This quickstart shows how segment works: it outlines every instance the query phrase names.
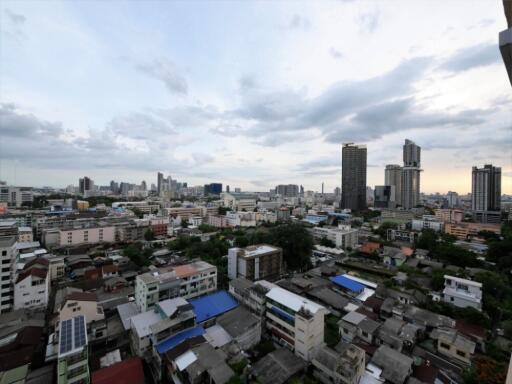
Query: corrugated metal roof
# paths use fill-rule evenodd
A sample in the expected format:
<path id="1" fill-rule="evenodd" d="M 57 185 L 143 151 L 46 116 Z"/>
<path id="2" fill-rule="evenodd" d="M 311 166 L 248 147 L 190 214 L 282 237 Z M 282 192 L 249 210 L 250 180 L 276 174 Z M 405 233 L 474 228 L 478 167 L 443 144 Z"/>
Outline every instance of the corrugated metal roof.
<path id="1" fill-rule="evenodd" d="M 162 354 L 166 352 L 180 344 L 184 341 L 190 338 L 203 335 L 205 331 L 202 326 L 196 326 L 198 327 L 188 329 L 176 334 L 168 339 L 160 343 L 156 347 L 158 353 Z"/>
<path id="2" fill-rule="evenodd" d="M 347 289 L 353 292 L 359 293 L 363 291 L 365 287 L 364 285 L 351 279 L 341 275 L 340 275 L 330 278 L 330 280 L 335 284 Z"/>
<path id="3" fill-rule="evenodd" d="M 200 323 L 220 315 L 238 306 L 237 302 L 230 294 L 225 291 L 220 291 L 215 293 L 195 299 L 188 301 L 193 306 L 196 317 L 196 321 Z"/>

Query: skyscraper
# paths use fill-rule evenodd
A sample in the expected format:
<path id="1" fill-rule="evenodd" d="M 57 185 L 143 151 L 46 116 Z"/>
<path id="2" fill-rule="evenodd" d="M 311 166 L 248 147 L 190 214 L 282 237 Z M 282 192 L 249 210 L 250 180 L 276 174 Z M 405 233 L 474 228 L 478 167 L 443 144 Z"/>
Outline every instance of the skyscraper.
<path id="1" fill-rule="evenodd" d="M 164 176 L 163 173 L 159 172 L 157 174 L 157 194 L 160 195 L 163 189 Z"/>
<path id="2" fill-rule="evenodd" d="M 472 211 L 500 211 L 501 199 L 501 168 L 487 164 L 482 168 L 472 167 Z"/>
<path id="3" fill-rule="evenodd" d="M 394 187 L 391 198 L 396 204 L 401 204 L 402 182 L 402 166 L 395 164 L 386 165 L 385 172 L 385 185 Z"/>
<path id="4" fill-rule="evenodd" d="M 94 184 L 93 180 L 86 176 L 84 178 L 80 178 L 79 181 L 79 190 L 80 194 L 85 195 L 87 191 L 90 191 L 94 189 Z"/>
<path id="5" fill-rule="evenodd" d="M 410 209 L 416 207 L 420 202 L 420 172 L 422 171 L 420 167 L 421 163 L 421 147 L 417 146 L 413 141 L 406 139 L 403 148 L 403 159 L 404 165 L 402 170 L 401 189 L 401 204 L 404 209 Z"/>
<path id="6" fill-rule="evenodd" d="M 347 208 L 356 211 L 366 209 L 366 189 L 367 167 L 367 150 L 366 145 L 357 145 L 353 143 L 345 143 L 342 147 L 342 163 L 341 208 Z"/>

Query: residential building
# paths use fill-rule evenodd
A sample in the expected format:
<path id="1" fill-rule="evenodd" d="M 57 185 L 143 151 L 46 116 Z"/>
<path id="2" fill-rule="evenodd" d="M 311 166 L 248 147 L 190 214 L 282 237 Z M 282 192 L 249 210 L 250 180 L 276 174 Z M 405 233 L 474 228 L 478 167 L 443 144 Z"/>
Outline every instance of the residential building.
<path id="1" fill-rule="evenodd" d="M 362 210 L 366 208 L 366 186 L 367 170 L 367 150 L 366 145 L 356 145 L 352 143 L 347 143 L 342 145 L 342 187 L 341 208 L 350 209 L 356 211 Z"/>
<path id="2" fill-rule="evenodd" d="M 26 264 L 23 270 L 18 275 L 14 284 L 14 309 L 23 309 L 46 308 L 48 304 L 50 291 L 50 284 L 49 261 L 44 258 L 40 258 Z"/>
<path id="3" fill-rule="evenodd" d="M 262 330 L 261 319 L 253 314 L 247 309 L 241 306 L 240 306 L 232 310 L 223 314 L 216 319 L 216 324 L 222 327 L 231 338 L 242 350 L 249 350 L 260 342 Z"/>
<path id="4" fill-rule="evenodd" d="M 327 238 L 327 239 L 332 241 L 338 249 L 344 249 L 351 248 L 351 249 L 355 248 L 358 243 L 358 239 L 359 231 L 357 228 L 352 228 L 351 225 L 339 224 L 338 227 L 313 227 L 313 236 L 317 239 Z"/>
<path id="5" fill-rule="evenodd" d="M 276 285 L 263 280 L 255 282 L 240 277 L 229 281 L 229 293 L 239 302 L 260 318 L 265 316 L 266 306 L 266 293 Z"/>
<path id="6" fill-rule="evenodd" d="M 19 243 L 26 242 L 33 242 L 33 232 L 31 227 L 28 227 L 24 226 L 22 227 L 18 227 L 18 241 Z"/>
<path id="7" fill-rule="evenodd" d="M 440 222 L 437 217 L 433 215 L 423 215 L 422 219 L 412 219 L 411 226 L 412 230 L 417 231 L 421 231 L 426 229 L 430 229 L 440 233 L 443 229 L 444 224 L 441 220 Z"/>
<path id="8" fill-rule="evenodd" d="M 460 223 L 445 223 L 444 228 L 444 232 L 447 234 L 453 235 L 460 239 L 468 239 L 474 237 L 478 237 L 480 231 L 490 231 L 495 233 L 499 235 L 501 234 L 501 226 L 498 224 L 471 223 L 467 222 L 462 222 Z"/>
<path id="9" fill-rule="evenodd" d="M 51 282 L 62 279 L 65 275 L 65 265 L 64 258 L 51 255 L 45 256 L 45 258 L 47 258 L 49 262 L 49 270 L 50 280 Z"/>
<path id="10" fill-rule="evenodd" d="M 471 207 L 473 211 L 499 211 L 501 202 L 501 168 L 492 166 L 491 164 L 486 164 L 483 168 L 473 167 L 472 170 L 472 202 Z"/>
<path id="11" fill-rule="evenodd" d="M 314 354 L 312 361 L 313 371 L 313 376 L 325 384 L 359 384 L 365 370 L 365 351 L 355 345 L 347 343 L 340 343 L 337 347 L 336 351 L 324 345 L 318 347 Z"/>
<path id="12" fill-rule="evenodd" d="M 228 220 L 226 216 L 224 215 L 209 215 L 208 218 L 208 224 L 217 228 L 225 228 L 229 226 Z"/>
<path id="13" fill-rule="evenodd" d="M 230 192 L 230 193 L 224 192 L 226 193 L 222 193 L 221 198 L 223 202 L 224 207 L 229 208 L 233 211 L 254 211 L 257 205 L 258 196 L 254 194 L 246 193 L 241 192 L 241 193 Z"/>
<path id="14" fill-rule="evenodd" d="M 374 193 L 374 208 L 394 208 L 396 204 L 395 197 L 396 194 L 394 190 L 396 188 L 393 186 L 383 185 L 385 186 L 375 186 Z"/>
<path id="15" fill-rule="evenodd" d="M 0 203 L 7 203 L 8 206 L 18 208 L 26 204 L 30 205 L 33 201 L 33 192 L 31 187 L 20 187 L 8 186 L 0 185 Z"/>
<path id="16" fill-rule="evenodd" d="M 345 342 L 352 342 L 354 339 L 358 338 L 371 344 L 374 340 L 378 329 L 381 324 L 371 319 L 364 314 L 354 311 L 347 313 L 338 323 L 339 331 L 340 335 Z"/>
<path id="17" fill-rule="evenodd" d="M 415 207 L 420 204 L 420 172 L 422 171 L 420 167 L 421 152 L 421 148 L 412 141 L 407 139 L 406 139 L 403 148 L 403 159 L 404 165 L 402 169 L 401 193 L 402 203 L 402 207 L 407 210 Z"/>
<path id="18" fill-rule="evenodd" d="M 230 248 L 228 251 L 228 277 L 231 279 L 242 277 L 252 281 L 260 280 L 276 280 L 281 276 L 282 270 L 282 249 L 280 248 L 265 244 L 261 244 L 240 248 Z"/>
<path id="19" fill-rule="evenodd" d="M 412 372 L 413 359 L 385 345 L 381 345 L 373 355 L 369 365 L 378 367 L 380 370 L 379 378 L 393 384 L 404 384 L 413 371 Z"/>
<path id="20" fill-rule="evenodd" d="M 42 238 L 45 245 L 49 247 L 58 246 L 74 246 L 84 244 L 112 243 L 116 241 L 115 236 L 115 227 L 111 226 L 89 225 L 91 226 L 75 227 L 71 227 L 59 229 L 53 229 L 45 230 Z"/>
<path id="21" fill-rule="evenodd" d="M 197 216 L 203 216 L 203 209 L 202 207 L 194 206 L 188 206 L 184 207 L 176 207 L 166 208 L 165 211 L 167 212 L 168 216 L 175 218 L 179 218 L 182 220 L 188 220 L 192 217 Z"/>
<path id="22" fill-rule="evenodd" d="M 194 261 L 188 264 L 161 268 L 155 271 L 142 274 L 137 276 L 135 282 L 135 302 L 140 311 L 144 312 L 150 309 L 158 302 L 166 299 L 178 297 L 191 298 L 207 294 L 216 290 L 217 286 L 217 267 L 203 261 Z"/>
<path id="23" fill-rule="evenodd" d="M 470 307 L 474 308 L 480 311 L 482 310 L 482 284 L 478 282 L 449 275 L 444 275 L 445 283 L 445 287 L 443 291 L 443 300 L 446 302 L 461 308 Z"/>
<path id="24" fill-rule="evenodd" d="M 80 315 L 60 322 L 59 333 L 59 342 L 57 372 L 57 384 L 84 384 L 90 382 L 90 376 L 88 364 L 88 342 L 86 324 L 84 316 Z"/>
<path id="25" fill-rule="evenodd" d="M 439 329 L 438 331 L 437 346 L 438 352 L 455 360 L 466 365 L 471 365 L 471 357 L 475 351 L 476 343 L 472 341 L 458 332 L 452 329 Z"/>
<path id="26" fill-rule="evenodd" d="M 14 302 L 14 295 L 12 283 L 13 276 L 16 262 L 18 258 L 18 251 L 16 245 L 17 236 L 6 236 L 0 238 L 0 262 L 1 266 L 0 273 L 0 313 L 8 312 L 12 309 Z"/>
<path id="27" fill-rule="evenodd" d="M 252 211 L 247 212 L 243 211 L 237 212 L 227 212 L 226 215 L 228 226 L 233 227 L 256 227 L 256 213 Z"/>
<path id="28" fill-rule="evenodd" d="M 288 184 L 290 185 L 280 185 L 276 186 L 275 191 L 276 194 L 285 197 L 297 197 L 299 194 L 299 189 L 298 185 Z"/>
<path id="29" fill-rule="evenodd" d="M 59 310 L 59 322 L 62 323 L 63 321 L 71 319 L 78 315 L 82 315 L 86 320 L 87 327 L 91 326 L 93 322 L 100 322 L 104 320 L 105 316 L 102 308 L 98 303 L 98 299 L 96 293 L 82 292 L 73 292 L 68 294 L 63 301 Z"/>
<path id="30" fill-rule="evenodd" d="M 144 214 L 149 214 L 153 213 L 161 207 L 157 203 L 149 201 L 120 201 L 118 202 L 112 202 L 112 209 L 118 209 L 122 208 L 127 209 L 136 209 Z"/>
<path id="31" fill-rule="evenodd" d="M 314 350 L 324 342 L 324 317 L 328 312 L 326 308 L 291 292 L 279 287 L 272 287 L 266 295 L 266 326 L 273 340 L 294 351 L 296 355 L 307 361 L 311 361 L 314 355 Z"/>
<path id="32" fill-rule="evenodd" d="M 394 190 L 392 192 L 392 201 L 399 205 L 401 204 L 402 182 L 402 166 L 394 164 L 390 164 L 386 165 L 385 172 L 385 185 L 388 186 L 394 187 Z"/>
<path id="33" fill-rule="evenodd" d="M 439 220 L 446 223 L 459 223 L 463 221 L 464 217 L 464 211 L 460 209 L 436 209 L 435 212 L 435 217 Z"/>
<path id="34" fill-rule="evenodd" d="M 460 201 L 459 196 L 457 192 L 449 191 L 447 194 L 446 198 L 447 200 L 448 208 L 458 208 L 460 205 Z"/>

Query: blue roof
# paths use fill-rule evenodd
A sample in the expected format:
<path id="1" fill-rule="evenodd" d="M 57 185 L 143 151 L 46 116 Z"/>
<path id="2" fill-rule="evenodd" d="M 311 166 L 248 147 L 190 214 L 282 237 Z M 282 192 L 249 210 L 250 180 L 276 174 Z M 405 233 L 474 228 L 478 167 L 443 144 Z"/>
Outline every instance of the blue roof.
<path id="1" fill-rule="evenodd" d="M 203 335 L 205 331 L 202 326 L 196 326 L 198 327 L 188 329 L 176 334 L 168 339 L 163 341 L 156 346 L 156 348 L 159 354 L 162 354 L 177 346 L 186 340 L 194 337 Z"/>
<path id="2" fill-rule="evenodd" d="M 329 279 L 336 284 L 351 291 L 358 293 L 362 291 L 365 287 L 363 284 L 341 275 L 333 277 Z"/>
<path id="3" fill-rule="evenodd" d="M 193 307 L 194 312 L 196 315 L 196 321 L 199 323 L 218 316 L 237 307 L 238 303 L 230 294 L 225 291 L 219 291 L 219 292 L 188 301 Z"/>

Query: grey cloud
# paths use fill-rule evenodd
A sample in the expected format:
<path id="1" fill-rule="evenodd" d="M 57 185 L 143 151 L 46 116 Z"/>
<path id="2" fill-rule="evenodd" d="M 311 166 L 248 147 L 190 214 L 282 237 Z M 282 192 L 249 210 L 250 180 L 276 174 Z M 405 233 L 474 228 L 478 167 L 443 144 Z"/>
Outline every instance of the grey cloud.
<path id="1" fill-rule="evenodd" d="M 333 47 L 330 47 L 329 52 L 329 53 L 333 58 L 338 59 L 342 59 L 344 56 L 342 52 Z"/>
<path id="2" fill-rule="evenodd" d="M 26 20 L 26 18 L 24 15 L 18 14 L 15 13 L 8 9 L 5 9 L 5 12 L 11 23 L 18 25 L 24 24 Z"/>
<path id="3" fill-rule="evenodd" d="M 113 133 L 117 135 L 123 135 L 135 139 L 142 140 L 157 135 L 160 137 L 177 133 L 167 122 L 146 113 L 134 113 L 127 116 L 114 117 L 108 124 L 107 127 L 112 130 Z"/>
<path id="4" fill-rule="evenodd" d="M 29 137 L 33 135 L 42 135 L 54 137 L 57 137 L 64 133 L 61 123 L 55 122 L 53 123 L 37 119 L 35 116 L 18 112 L 16 105 L 9 103 L 4 103 L 0 105 L 0 132 L 2 137 Z"/>
<path id="5" fill-rule="evenodd" d="M 380 13 L 377 11 L 373 11 L 375 12 L 364 13 L 359 16 L 358 21 L 360 28 L 361 31 L 364 32 L 372 33 L 373 32 L 379 27 L 380 23 Z"/>
<path id="6" fill-rule="evenodd" d="M 308 29 L 311 27 L 311 23 L 309 19 L 306 18 L 299 15 L 295 14 L 292 18 L 289 25 L 289 28 L 294 29 Z"/>
<path id="7" fill-rule="evenodd" d="M 461 49 L 444 61 L 440 67 L 442 69 L 451 72 L 460 72 L 493 64 L 501 61 L 500 56 L 499 49 L 496 43 L 484 43 Z"/>
<path id="8" fill-rule="evenodd" d="M 140 64 L 136 66 L 137 70 L 155 79 L 162 81 L 170 92 L 180 94 L 187 94 L 188 90 L 187 80 L 180 74 L 174 64 L 166 60 L 155 60 L 150 63 Z"/>

